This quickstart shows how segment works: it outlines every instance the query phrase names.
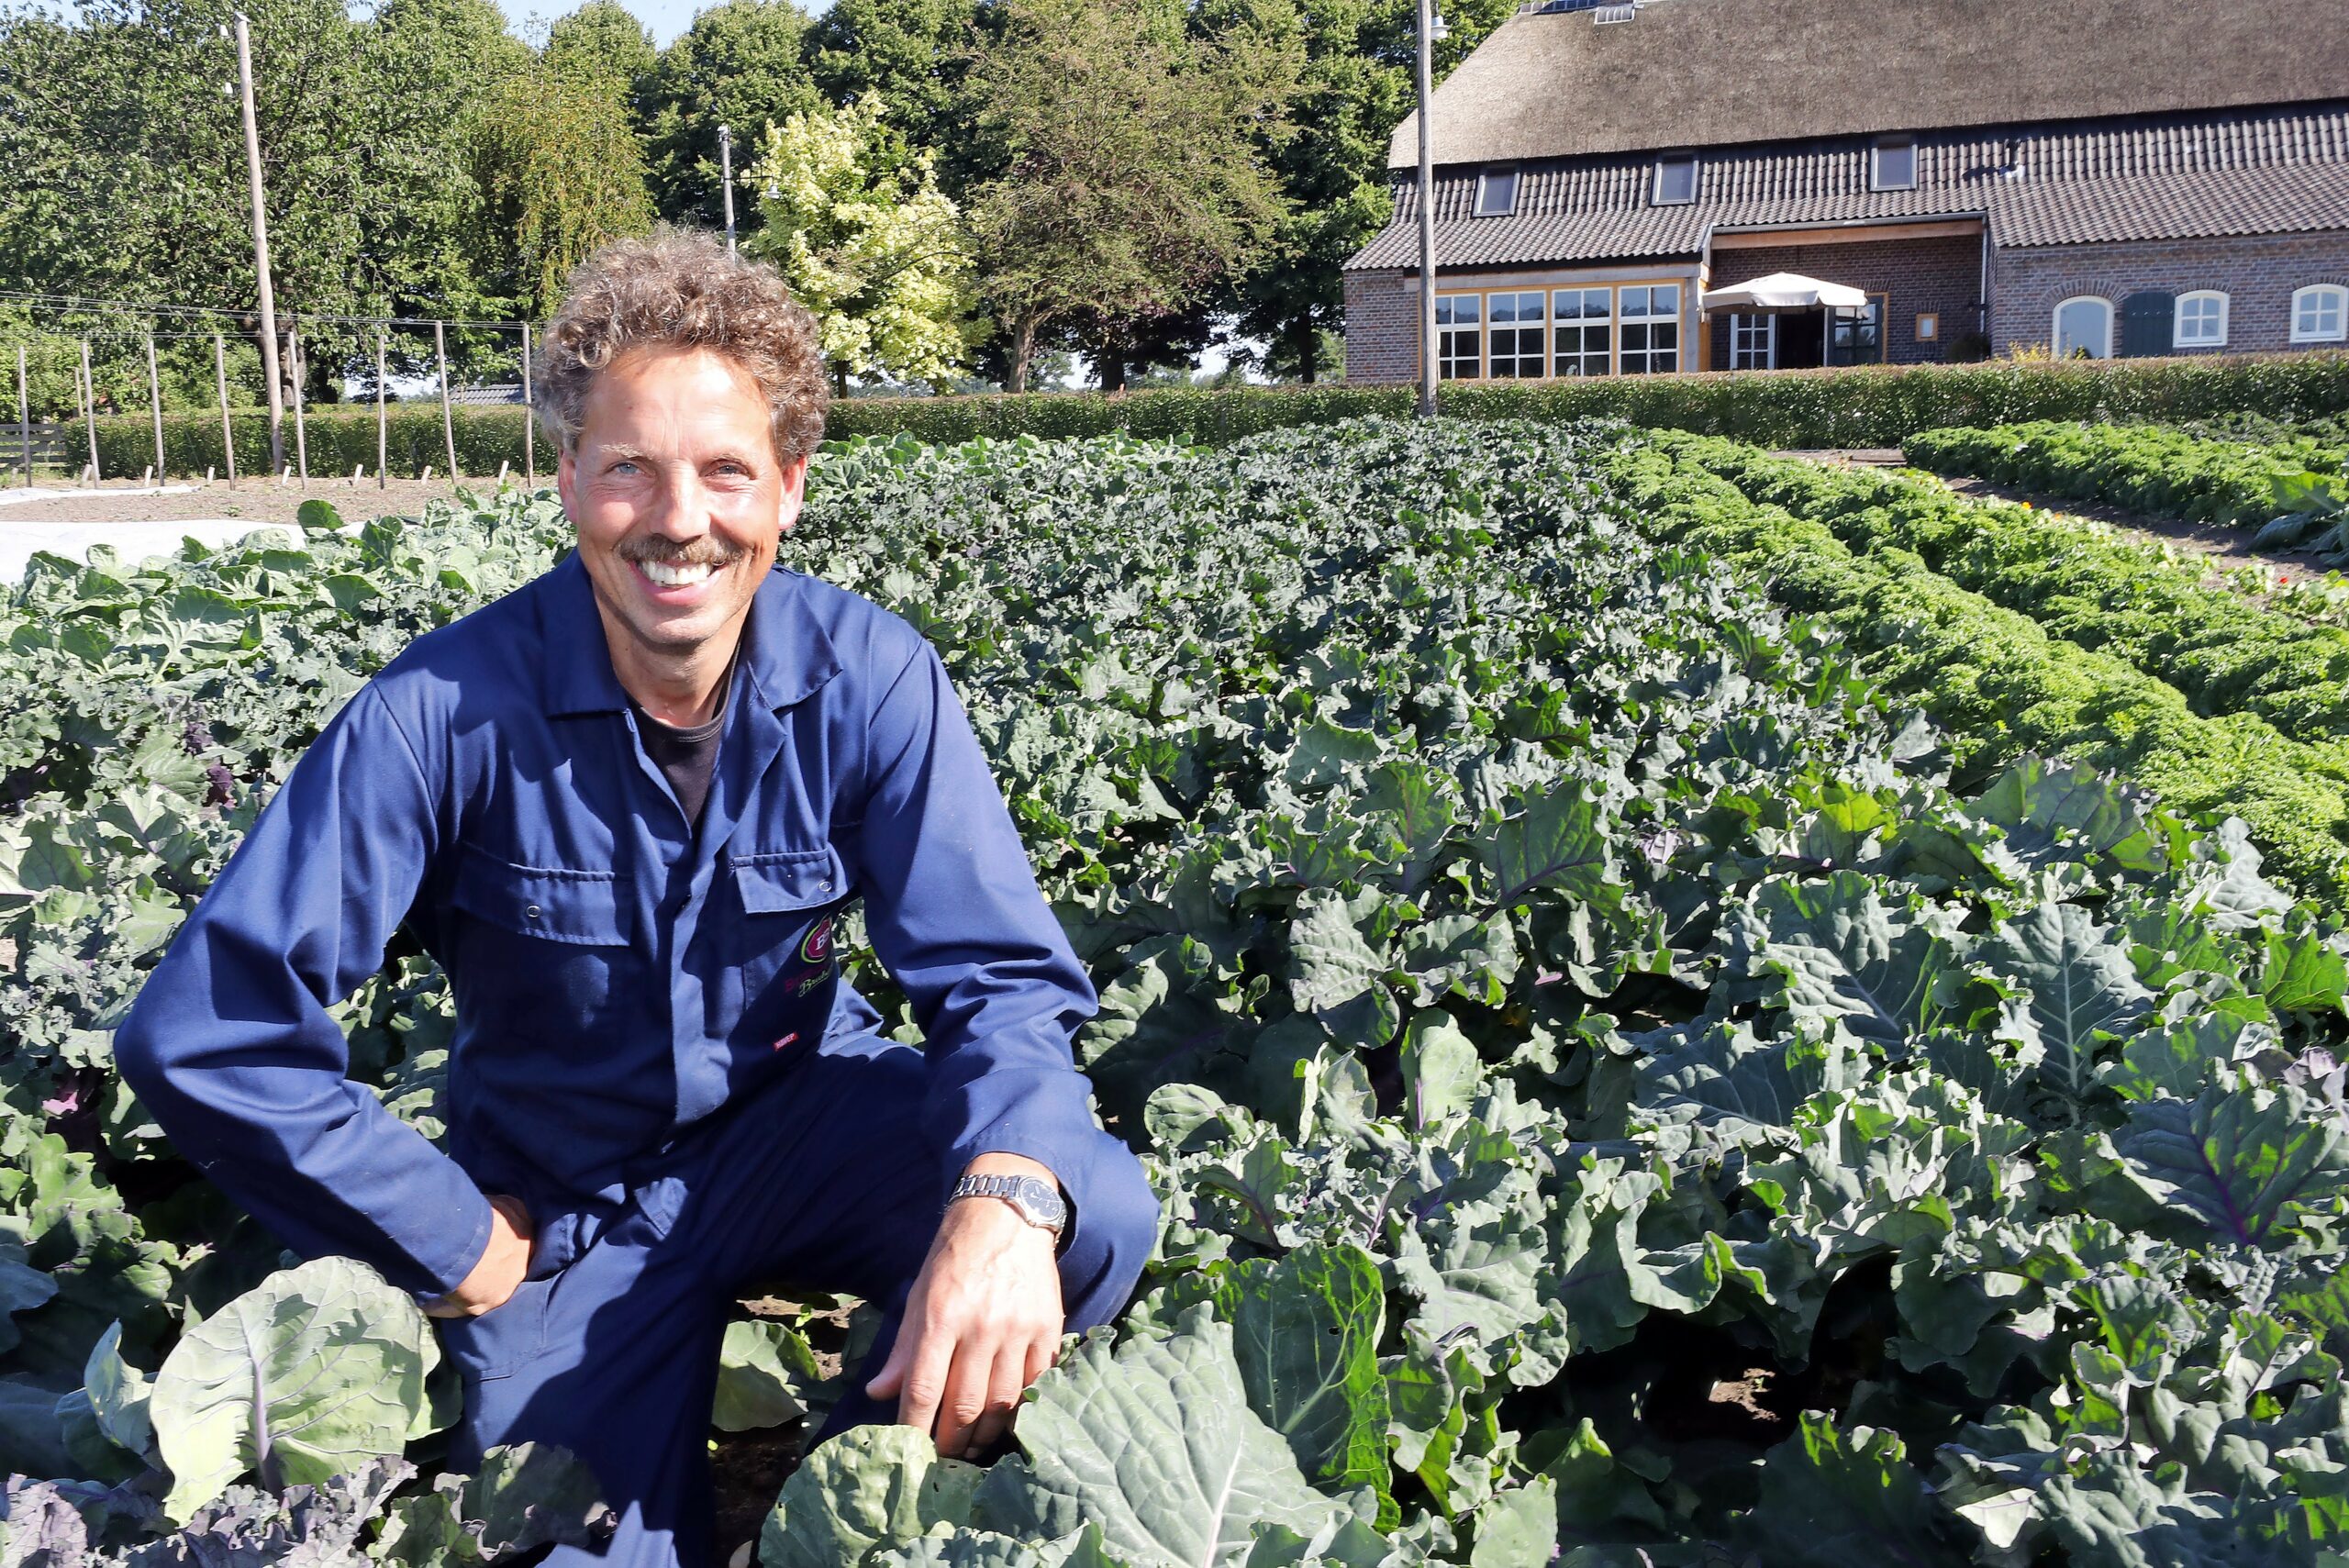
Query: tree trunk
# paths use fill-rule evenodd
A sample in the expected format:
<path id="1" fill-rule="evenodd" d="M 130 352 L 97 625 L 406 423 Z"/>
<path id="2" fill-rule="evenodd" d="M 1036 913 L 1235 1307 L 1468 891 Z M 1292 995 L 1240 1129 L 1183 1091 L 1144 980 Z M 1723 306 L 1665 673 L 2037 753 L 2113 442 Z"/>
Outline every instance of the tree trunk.
<path id="1" fill-rule="evenodd" d="M 835 398 L 845 398 L 848 392 L 849 365 L 845 360 L 834 361 L 830 366 L 833 395 Z"/>
<path id="2" fill-rule="evenodd" d="M 1308 317 L 1304 322 L 1299 343 L 1299 360 L 1302 383 L 1307 385 L 1315 384 L 1317 380 L 1318 329 Z"/>
<path id="3" fill-rule="evenodd" d="M 1028 391 L 1036 335 L 1036 320 L 1032 315 L 1022 314 L 1013 324 L 1007 388 L 1011 393 L 1024 393 Z"/>
<path id="4" fill-rule="evenodd" d="M 1101 389 L 1105 394 L 1115 394 L 1124 391 L 1126 380 L 1126 365 L 1122 342 L 1112 336 L 1105 335 L 1098 346 L 1096 367 Z"/>

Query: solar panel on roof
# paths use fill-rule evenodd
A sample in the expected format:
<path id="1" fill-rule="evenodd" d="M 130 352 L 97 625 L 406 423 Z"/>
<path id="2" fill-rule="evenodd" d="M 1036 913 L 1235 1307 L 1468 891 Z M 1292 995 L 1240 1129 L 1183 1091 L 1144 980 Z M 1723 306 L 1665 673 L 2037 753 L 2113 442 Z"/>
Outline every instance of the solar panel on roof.
<path id="1" fill-rule="evenodd" d="M 1524 8 L 1531 14 L 1555 14 L 1597 9 L 1610 0 L 1539 0 Z"/>

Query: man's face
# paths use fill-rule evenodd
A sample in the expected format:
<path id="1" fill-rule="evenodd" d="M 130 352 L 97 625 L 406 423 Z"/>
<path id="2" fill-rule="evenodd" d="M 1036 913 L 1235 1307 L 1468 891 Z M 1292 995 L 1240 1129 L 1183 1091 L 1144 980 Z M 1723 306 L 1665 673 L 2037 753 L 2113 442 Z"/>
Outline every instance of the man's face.
<path id="1" fill-rule="evenodd" d="M 796 521 L 803 494 L 807 460 L 784 466 L 774 450 L 768 406 L 754 380 L 731 360 L 704 349 L 657 349 L 627 352 L 595 376 L 576 441 L 560 459 L 557 486 L 577 530 L 580 554 L 591 577 L 616 661 L 625 671 L 634 649 L 669 658 L 685 655 L 723 632 L 729 640 L 772 564 L 781 535 Z"/>

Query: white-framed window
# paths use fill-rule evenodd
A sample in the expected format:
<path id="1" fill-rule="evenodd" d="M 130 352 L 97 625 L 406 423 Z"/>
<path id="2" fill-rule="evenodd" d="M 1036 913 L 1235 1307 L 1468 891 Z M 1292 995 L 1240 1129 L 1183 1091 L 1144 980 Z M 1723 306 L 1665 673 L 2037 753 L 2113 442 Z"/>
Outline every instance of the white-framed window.
<path id="1" fill-rule="evenodd" d="M 1653 205 L 1686 205 L 1695 201 L 1698 183 L 1698 160 L 1696 155 L 1684 153 L 1660 156 L 1655 162 L 1652 195 Z"/>
<path id="2" fill-rule="evenodd" d="M 1776 316 L 1769 314 L 1733 313 L 1730 318 L 1730 369 L 1776 369 Z"/>
<path id="3" fill-rule="evenodd" d="M 1544 295 L 1542 291 L 1495 293 L 1487 296 L 1490 339 L 1489 376 L 1494 379 L 1539 379 L 1544 375 L 1546 360 Z"/>
<path id="4" fill-rule="evenodd" d="M 1438 295 L 1436 301 L 1439 378 L 1442 380 L 1475 380 L 1482 377 L 1483 298 L 1478 294 Z"/>
<path id="5" fill-rule="evenodd" d="M 2099 360 L 2111 357 L 2113 316 L 2111 301 L 2099 296 L 2075 296 L 2058 303 L 2053 317 L 2053 350 L 2057 358 L 2087 357 Z"/>
<path id="6" fill-rule="evenodd" d="M 1610 373 L 1613 290 L 1604 287 L 1556 289 L 1552 295 L 1554 361 L 1553 373 L 1559 377 L 1605 376 Z"/>
<path id="7" fill-rule="evenodd" d="M 1511 165 L 1485 170 L 1479 174 L 1475 194 L 1475 217 L 1508 216 L 1514 212 L 1519 179 L 1519 168 Z"/>
<path id="8" fill-rule="evenodd" d="M 2222 292 L 2204 290 L 2176 295 L 2174 307 L 2173 345 L 2178 348 L 2205 348 L 2223 346 L 2227 340 L 2229 296 Z"/>
<path id="9" fill-rule="evenodd" d="M 1917 183 L 1917 147 L 1913 138 L 1885 138 L 1875 143 L 1871 150 L 1870 188 L 1884 191 L 1914 189 Z"/>
<path id="10" fill-rule="evenodd" d="M 1675 284 L 1626 286 L 1619 291 L 1620 367 L 1622 374 L 1671 373 L 1679 369 L 1680 286 Z"/>
<path id="11" fill-rule="evenodd" d="M 2292 295 L 2289 339 L 2293 343 L 2334 342 L 2349 339 L 2349 289 L 2338 284 L 2316 284 L 2300 288 Z"/>

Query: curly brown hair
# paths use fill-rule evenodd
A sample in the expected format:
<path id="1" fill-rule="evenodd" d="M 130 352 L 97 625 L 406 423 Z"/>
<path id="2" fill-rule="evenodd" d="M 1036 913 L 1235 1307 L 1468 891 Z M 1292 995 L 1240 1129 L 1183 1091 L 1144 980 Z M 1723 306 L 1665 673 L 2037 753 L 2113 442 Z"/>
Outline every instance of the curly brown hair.
<path id="1" fill-rule="evenodd" d="M 600 248 L 573 272 L 537 357 L 534 404 L 568 451 L 576 442 L 590 386 L 596 373 L 629 350 L 650 347 L 707 348 L 736 362 L 756 382 L 768 402 L 774 450 L 785 464 L 810 453 L 821 439 L 829 396 L 817 323 L 770 265 L 737 258 L 713 236 L 663 227 L 648 236 L 618 239 Z"/>

